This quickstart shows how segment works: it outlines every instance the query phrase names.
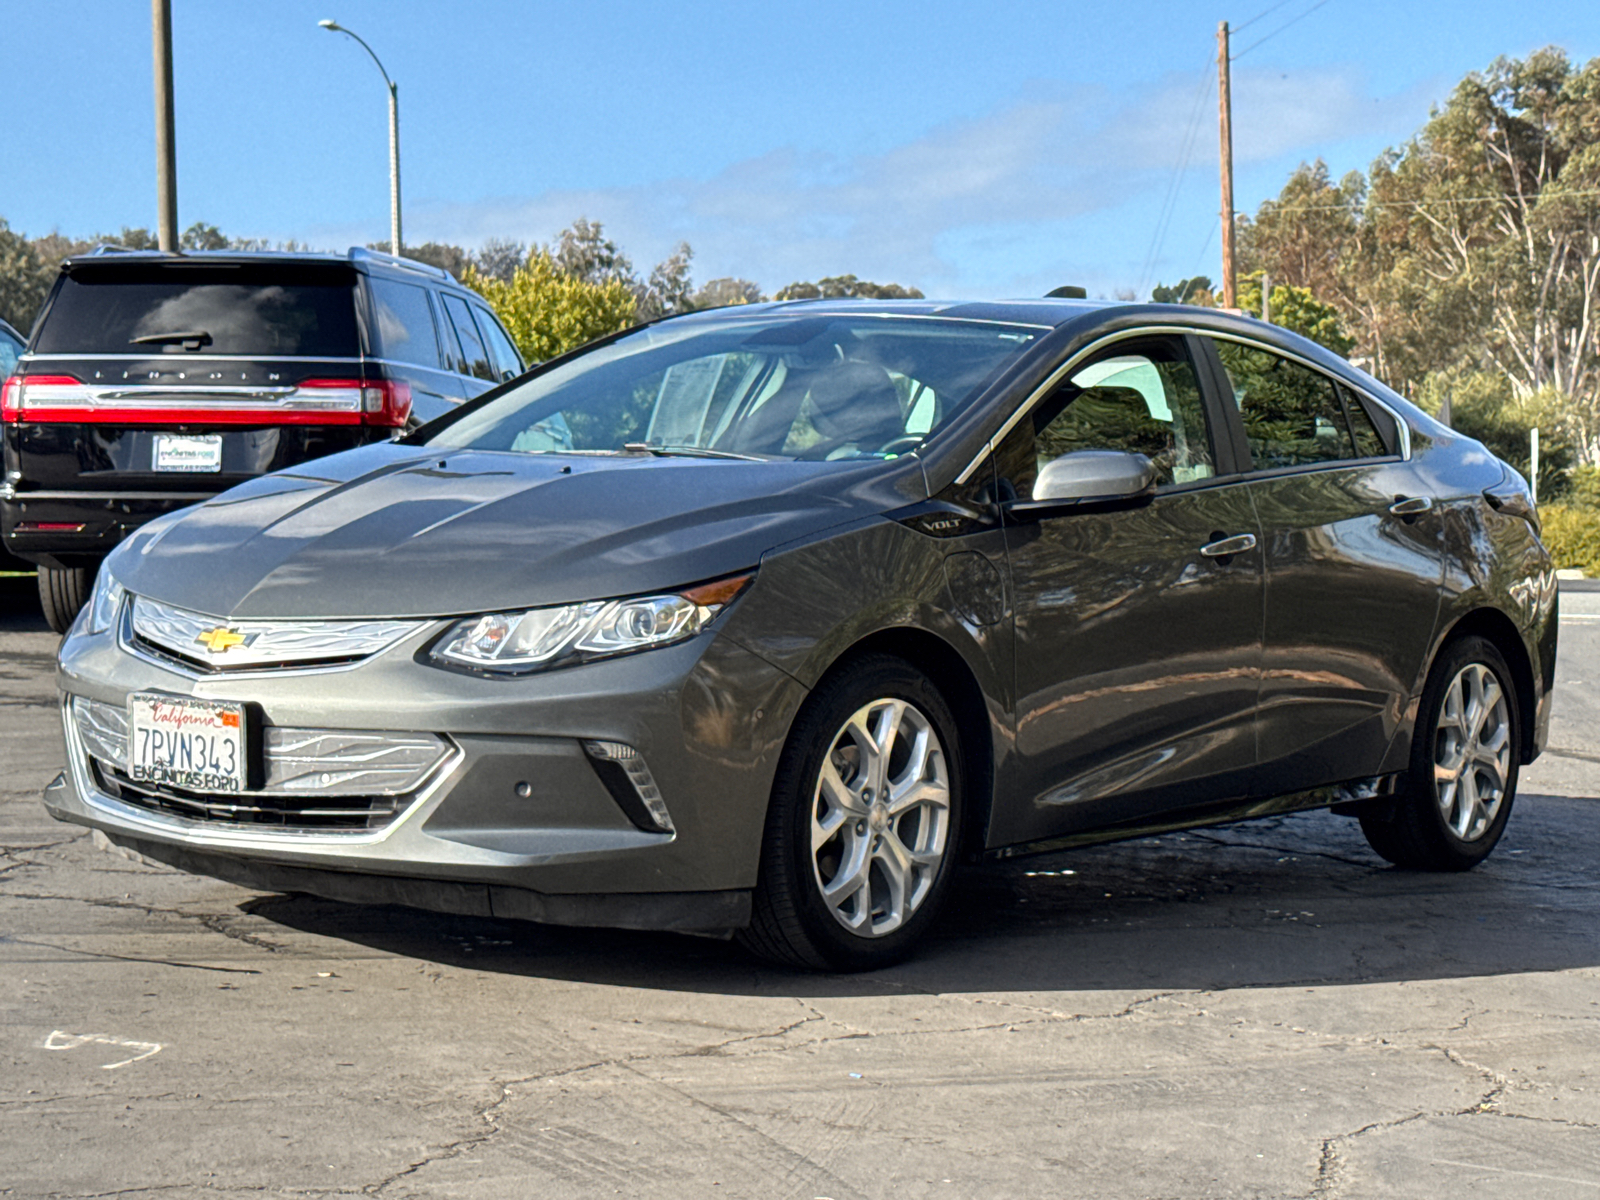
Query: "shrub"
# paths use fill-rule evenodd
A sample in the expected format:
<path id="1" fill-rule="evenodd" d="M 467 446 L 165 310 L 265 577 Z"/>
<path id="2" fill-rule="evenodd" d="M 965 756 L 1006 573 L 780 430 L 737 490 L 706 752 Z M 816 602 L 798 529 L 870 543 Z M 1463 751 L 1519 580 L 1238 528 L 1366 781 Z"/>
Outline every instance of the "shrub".
<path id="1" fill-rule="evenodd" d="M 1565 505 L 1545 505 L 1539 511 L 1542 527 L 1542 539 L 1552 555 L 1557 568 L 1577 568 L 1592 576 L 1600 576 L 1600 509 Z"/>
<path id="2" fill-rule="evenodd" d="M 535 250 L 507 281 L 489 277 L 469 265 L 462 274 L 462 282 L 482 294 L 499 317 L 529 364 L 549 359 L 604 335 L 631 326 L 635 320 L 635 296 L 620 278 L 591 283 L 563 272 L 545 252 Z"/>

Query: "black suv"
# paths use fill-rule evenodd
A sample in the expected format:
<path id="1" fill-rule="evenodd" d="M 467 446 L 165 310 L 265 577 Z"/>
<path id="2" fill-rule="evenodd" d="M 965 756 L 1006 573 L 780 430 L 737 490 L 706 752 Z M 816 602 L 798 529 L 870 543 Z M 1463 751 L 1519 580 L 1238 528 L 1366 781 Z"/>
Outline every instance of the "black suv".
<path id="1" fill-rule="evenodd" d="M 439 268 L 359 248 L 345 255 L 239 252 L 172 254 L 104 250 L 66 260 L 2 396 L 4 480 L 0 480 L 0 529 L 6 550 L 37 565 L 41 601 L 50 627 L 63 633 L 85 601 L 100 559 L 133 529 L 158 515 L 205 499 L 248 478 L 312 458 L 391 437 L 523 372 L 524 365 L 502 326 L 480 298 Z"/>

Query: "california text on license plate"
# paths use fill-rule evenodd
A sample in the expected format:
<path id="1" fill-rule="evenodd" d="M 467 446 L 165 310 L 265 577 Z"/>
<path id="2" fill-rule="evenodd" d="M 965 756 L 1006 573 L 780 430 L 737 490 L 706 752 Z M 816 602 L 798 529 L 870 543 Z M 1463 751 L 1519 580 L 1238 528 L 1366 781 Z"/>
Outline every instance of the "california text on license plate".
<path id="1" fill-rule="evenodd" d="M 237 793 L 244 789 L 246 774 L 244 705 L 151 694 L 133 694 L 127 699 L 130 722 L 129 771 L 133 781 L 167 785 L 203 792 Z"/>

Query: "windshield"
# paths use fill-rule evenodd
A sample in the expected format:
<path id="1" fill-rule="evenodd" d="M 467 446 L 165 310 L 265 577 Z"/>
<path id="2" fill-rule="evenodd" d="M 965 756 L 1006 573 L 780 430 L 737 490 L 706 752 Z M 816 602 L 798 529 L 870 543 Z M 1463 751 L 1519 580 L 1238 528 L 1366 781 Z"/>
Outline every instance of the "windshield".
<path id="1" fill-rule="evenodd" d="M 426 439 L 425 444 L 440 449 L 480 449 L 545 453 L 649 451 L 738 457 L 827 460 L 893 457 L 912 449 L 946 423 L 1045 330 L 1038 327 L 939 318 L 768 313 L 747 317 L 676 321 L 639 330 L 516 386 Z"/>

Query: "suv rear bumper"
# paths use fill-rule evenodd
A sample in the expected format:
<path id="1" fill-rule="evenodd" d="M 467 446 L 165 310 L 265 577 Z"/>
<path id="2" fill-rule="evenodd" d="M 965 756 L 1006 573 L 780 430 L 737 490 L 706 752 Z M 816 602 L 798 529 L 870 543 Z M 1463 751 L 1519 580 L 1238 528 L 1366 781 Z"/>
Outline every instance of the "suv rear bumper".
<path id="1" fill-rule="evenodd" d="M 106 556 L 122 539 L 151 519 L 211 498 L 213 492 L 107 491 L 73 491 L 24 491 L 0 502 L 0 532 L 6 549 L 17 557 L 40 566 L 67 567 L 88 565 Z"/>

